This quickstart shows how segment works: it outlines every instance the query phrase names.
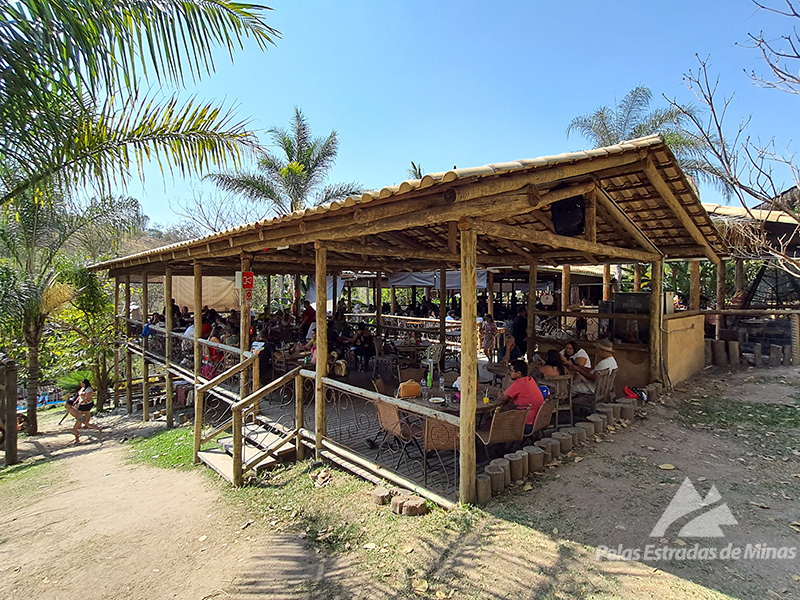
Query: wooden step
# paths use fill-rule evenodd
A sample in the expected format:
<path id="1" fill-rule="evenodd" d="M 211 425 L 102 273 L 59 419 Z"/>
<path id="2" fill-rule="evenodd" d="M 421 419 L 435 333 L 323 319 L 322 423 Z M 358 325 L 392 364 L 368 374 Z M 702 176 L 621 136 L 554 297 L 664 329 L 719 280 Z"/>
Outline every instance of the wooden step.
<path id="1" fill-rule="evenodd" d="M 198 451 L 198 457 L 202 462 L 215 471 L 225 480 L 232 484 L 233 482 L 233 463 L 231 455 L 219 448 L 212 448 L 205 450 Z"/>
<path id="2" fill-rule="evenodd" d="M 248 444 L 243 444 L 243 461 L 247 463 L 263 453 L 263 450 Z M 228 436 L 217 440 L 221 450 L 230 456 L 233 454 L 233 436 Z M 274 467 L 280 462 L 273 457 L 269 456 L 258 464 L 254 469 L 257 471 Z M 285 445 L 276 452 L 277 456 L 282 459 L 287 458 L 295 453 L 294 444 L 290 443 Z"/>
<path id="3" fill-rule="evenodd" d="M 284 436 L 265 430 L 264 428 L 254 424 L 248 424 L 244 426 L 244 435 L 246 439 L 254 445 L 260 448 L 266 448 L 274 444 Z"/>

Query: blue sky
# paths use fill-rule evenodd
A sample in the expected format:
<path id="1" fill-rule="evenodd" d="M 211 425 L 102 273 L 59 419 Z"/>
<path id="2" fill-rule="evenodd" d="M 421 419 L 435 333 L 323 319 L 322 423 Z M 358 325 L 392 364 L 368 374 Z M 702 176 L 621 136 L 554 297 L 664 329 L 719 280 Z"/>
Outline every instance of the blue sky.
<path id="1" fill-rule="evenodd" d="M 295 104 L 303 109 L 316 136 L 338 131 L 340 150 L 330 181 L 356 181 L 368 188 L 379 188 L 404 181 L 411 159 L 430 172 L 584 149 L 588 144 L 576 133 L 567 138 L 565 131 L 571 118 L 622 98 L 634 85 L 647 84 L 657 97 L 654 106 L 663 106 L 662 93 L 688 103 L 694 96 L 682 81 L 685 71 L 698 67 L 695 55 L 710 56 L 712 68 L 721 78 L 720 91 L 734 94 L 729 126 L 752 114 L 751 133 L 766 139 L 776 136 L 785 147 L 798 125 L 797 97 L 753 86 L 744 71 L 765 71 L 758 51 L 746 47 L 748 34 L 763 30 L 774 36 L 789 31 L 790 21 L 758 10 L 749 0 L 596 1 L 546 2 L 404 1 L 274 1 L 266 20 L 283 34 L 277 45 L 262 53 L 253 44 L 236 54 L 232 65 L 220 52 L 216 73 L 183 93 L 236 106 L 237 117 L 249 119 L 265 143 L 269 126 L 288 126 Z M 169 199 L 190 197 L 191 181 L 161 175 L 155 167 L 146 169 L 146 182 L 132 181 L 126 193 L 138 198 L 153 221 L 165 224 L 178 220 L 168 207 Z M 720 197 L 711 189 L 702 189 L 702 200 L 719 203 Z"/>

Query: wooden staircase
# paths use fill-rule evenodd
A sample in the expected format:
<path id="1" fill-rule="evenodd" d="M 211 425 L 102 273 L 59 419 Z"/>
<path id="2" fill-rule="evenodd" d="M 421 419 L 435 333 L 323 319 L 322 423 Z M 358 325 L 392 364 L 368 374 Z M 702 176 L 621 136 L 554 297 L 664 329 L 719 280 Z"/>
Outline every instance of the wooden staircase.
<path id="1" fill-rule="evenodd" d="M 249 423 L 243 426 L 243 464 L 247 470 L 247 465 L 253 465 L 252 470 L 259 471 L 269 469 L 287 460 L 293 459 L 295 452 L 294 444 L 289 444 L 288 439 L 294 438 L 294 432 L 282 426 L 259 417 L 256 423 Z M 233 483 L 233 435 L 216 439 L 218 447 L 198 451 L 198 459 L 215 471 L 229 483 Z"/>

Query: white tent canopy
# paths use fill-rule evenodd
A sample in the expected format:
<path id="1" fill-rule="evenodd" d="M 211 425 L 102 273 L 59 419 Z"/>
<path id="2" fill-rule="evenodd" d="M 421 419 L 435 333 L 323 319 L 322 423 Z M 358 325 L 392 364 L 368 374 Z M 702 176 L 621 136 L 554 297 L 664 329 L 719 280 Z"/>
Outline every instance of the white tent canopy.
<path id="1" fill-rule="evenodd" d="M 337 294 L 333 294 L 333 276 L 327 276 L 327 312 L 332 312 L 333 308 L 333 297 L 340 298 L 346 282 L 341 278 L 337 278 Z M 317 310 L 317 305 L 316 301 L 317 297 L 316 282 L 315 278 L 309 277 L 308 289 L 304 299 L 308 300 L 311 303 L 315 310 Z"/>
<path id="2" fill-rule="evenodd" d="M 424 287 L 440 288 L 440 272 L 426 272 L 397 273 L 389 275 L 388 282 L 390 286 L 403 287 L 419 286 Z M 461 290 L 461 271 L 447 271 L 446 276 L 446 286 L 448 290 Z M 487 271 L 478 269 L 477 273 L 478 285 L 478 289 L 485 289 L 487 280 Z"/>

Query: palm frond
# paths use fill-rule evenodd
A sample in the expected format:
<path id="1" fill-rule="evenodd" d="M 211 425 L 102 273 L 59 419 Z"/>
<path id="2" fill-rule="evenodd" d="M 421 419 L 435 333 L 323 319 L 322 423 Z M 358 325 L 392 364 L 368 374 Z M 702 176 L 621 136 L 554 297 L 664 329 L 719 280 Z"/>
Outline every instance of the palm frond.
<path id="1" fill-rule="evenodd" d="M 285 200 L 276 188 L 272 180 L 258 173 L 245 173 L 228 172 L 224 173 L 212 173 L 203 178 L 213 182 L 223 191 L 240 195 L 253 202 L 268 202 L 274 204 L 276 212 L 280 214 L 285 214 L 289 211 Z"/>
<path id="2" fill-rule="evenodd" d="M 317 195 L 314 201 L 314 205 L 317 206 L 330 202 L 338 200 L 343 200 L 351 196 L 359 196 L 364 193 L 364 189 L 361 184 L 354 182 L 346 183 L 331 184 L 324 187 Z"/>

